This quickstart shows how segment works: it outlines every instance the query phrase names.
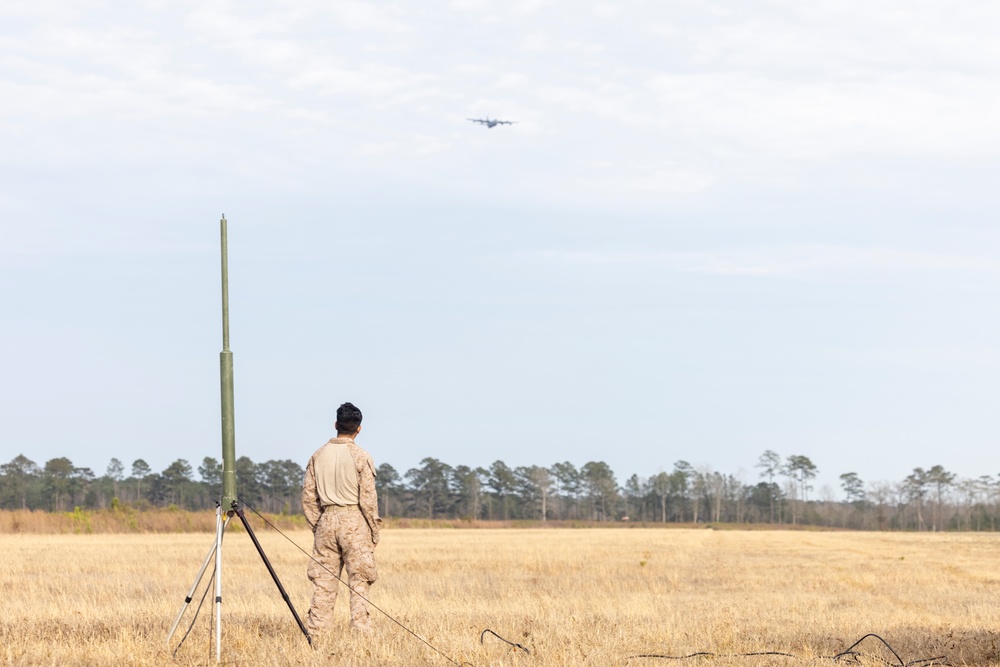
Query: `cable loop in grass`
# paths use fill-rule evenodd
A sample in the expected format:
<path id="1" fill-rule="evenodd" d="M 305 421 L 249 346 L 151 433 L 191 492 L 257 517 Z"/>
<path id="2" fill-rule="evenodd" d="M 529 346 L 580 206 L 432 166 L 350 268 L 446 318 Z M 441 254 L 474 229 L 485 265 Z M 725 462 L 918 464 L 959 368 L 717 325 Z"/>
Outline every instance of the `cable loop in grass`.
<path id="1" fill-rule="evenodd" d="M 484 644 L 484 636 L 488 633 L 511 646 L 519 649 L 530 655 L 529 649 L 519 643 L 513 642 L 501 636 L 492 630 L 487 628 L 482 631 L 480 635 L 480 644 Z"/>

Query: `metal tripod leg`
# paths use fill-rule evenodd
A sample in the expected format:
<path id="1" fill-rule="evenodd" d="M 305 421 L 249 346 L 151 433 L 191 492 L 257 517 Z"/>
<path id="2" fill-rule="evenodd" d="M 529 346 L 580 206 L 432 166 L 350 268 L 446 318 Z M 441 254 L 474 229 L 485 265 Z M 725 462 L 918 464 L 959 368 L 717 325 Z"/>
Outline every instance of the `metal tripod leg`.
<path id="1" fill-rule="evenodd" d="M 171 640 L 184 614 L 192 600 L 197 588 L 201 581 L 213 556 L 216 552 L 219 544 L 218 533 L 218 525 L 221 520 L 221 508 L 217 506 L 216 514 L 217 532 L 217 537 L 213 542 L 207 555 L 190 589 L 166 639 L 167 646 L 169 649 Z M 227 523 L 229 519 L 228 515 L 225 520 Z"/>
<path id="2" fill-rule="evenodd" d="M 216 661 L 221 663 L 221 634 L 222 630 L 221 619 L 222 587 L 222 543 L 224 530 L 233 513 L 227 511 L 227 517 L 225 523 L 221 519 L 221 512 L 217 520 L 215 556 L 216 561 L 215 574 L 215 601 L 216 639 L 215 643 L 216 647 Z"/>
<path id="3" fill-rule="evenodd" d="M 310 645 L 312 645 L 312 639 L 308 631 L 296 611 L 289 597 L 262 548 L 252 528 L 246 518 L 242 507 L 238 507 L 236 512 L 264 563 L 279 591 L 283 599 L 286 603 L 300 629 L 307 639 Z"/>
<path id="4" fill-rule="evenodd" d="M 259 554 L 300 629 L 311 646 L 312 639 L 293 605 L 241 508 L 234 503 L 234 509 L 227 512 L 224 520 L 221 506 L 217 506 L 216 515 L 216 533 L 215 540 L 204 561 L 167 638 L 168 649 L 171 640 L 205 573 L 214 555 L 215 559 L 214 581 L 215 585 L 215 633 L 216 661 L 221 663 L 221 635 L 222 631 L 221 616 L 222 590 L 222 543 L 225 529 L 234 514 L 238 515 Z"/>

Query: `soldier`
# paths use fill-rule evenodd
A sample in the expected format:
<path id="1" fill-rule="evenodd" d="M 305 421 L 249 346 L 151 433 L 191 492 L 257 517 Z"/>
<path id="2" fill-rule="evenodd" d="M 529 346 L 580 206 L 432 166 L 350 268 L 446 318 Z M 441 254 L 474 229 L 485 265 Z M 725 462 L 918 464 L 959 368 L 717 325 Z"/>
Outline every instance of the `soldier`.
<path id="1" fill-rule="evenodd" d="M 371 633 L 371 623 L 367 604 L 361 596 L 367 597 L 369 587 L 377 579 L 374 555 L 382 522 L 378 514 L 375 484 L 376 469 L 371 456 L 355 444 L 355 438 L 361 429 L 362 412 L 348 401 L 337 409 L 336 436 L 313 454 L 308 463 L 303 484 L 302 504 L 307 521 L 314 533 L 313 559 L 308 566 L 307 574 L 314 587 L 307 625 L 311 635 L 320 635 L 332 629 L 334 608 L 342 569 L 346 569 L 350 595 L 351 630 Z"/>

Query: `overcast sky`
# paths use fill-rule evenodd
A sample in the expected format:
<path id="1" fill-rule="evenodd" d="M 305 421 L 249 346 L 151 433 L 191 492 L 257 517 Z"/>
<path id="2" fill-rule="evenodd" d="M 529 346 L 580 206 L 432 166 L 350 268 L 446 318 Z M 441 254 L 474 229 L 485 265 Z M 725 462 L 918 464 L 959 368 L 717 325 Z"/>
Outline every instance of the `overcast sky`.
<path id="1" fill-rule="evenodd" d="M 619 480 L 670 470 L 677 459 L 756 482 L 762 451 L 808 456 L 819 468 L 818 488 L 853 470 L 865 481 L 900 480 L 918 466 L 941 465 L 965 478 L 999 474 L 1000 206 L 1000 4 L 985 1 L 895 0 L 569 2 L 461 0 L 423 3 L 7 0 L 0 5 L 0 459 L 23 453 L 39 464 L 61 455 L 102 475 L 110 458 L 144 459 L 157 471 L 178 458 L 220 457 L 218 353 L 221 349 L 218 217 L 229 219 L 232 347 L 235 363 L 237 453 L 259 460 L 292 458 L 302 464 L 330 436 L 337 404 L 350 399 L 366 413 L 361 445 L 402 473 L 425 457 L 465 465 L 609 462 Z M 471 117 L 517 121 L 490 129 L 467 121 Z"/>

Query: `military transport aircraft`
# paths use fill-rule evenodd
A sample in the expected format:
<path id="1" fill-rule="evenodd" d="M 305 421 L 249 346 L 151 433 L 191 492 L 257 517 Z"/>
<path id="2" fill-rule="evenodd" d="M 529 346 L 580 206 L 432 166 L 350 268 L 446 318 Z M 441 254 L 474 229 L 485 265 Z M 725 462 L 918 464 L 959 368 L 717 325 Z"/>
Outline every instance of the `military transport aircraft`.
<path id="1" fill-rule="evenodd" d="M 489 128 L 493 128 L 497 125 L 510 124 L 516 123 L 516 121 L 507 121 L 496 119 L 491 119 L 490 120 L 488 116 L 486 119 L 478 119 L 468 118 L 467 120 L 485 125 Z"/>

